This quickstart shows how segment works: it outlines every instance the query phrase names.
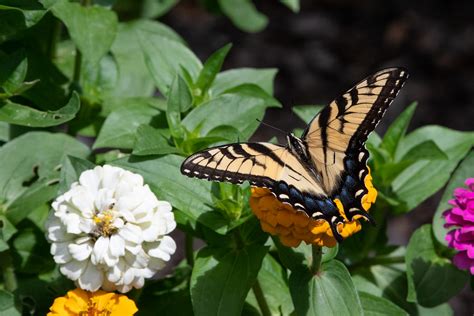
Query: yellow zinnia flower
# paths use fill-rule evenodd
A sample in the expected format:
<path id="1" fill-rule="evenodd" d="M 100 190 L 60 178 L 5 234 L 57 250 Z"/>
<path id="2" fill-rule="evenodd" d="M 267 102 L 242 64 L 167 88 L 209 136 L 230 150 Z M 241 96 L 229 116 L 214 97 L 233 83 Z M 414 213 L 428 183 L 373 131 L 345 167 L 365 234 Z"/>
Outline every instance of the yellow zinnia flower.
<path id="1" fill-rule="evenodd" d="M 303 240 L 307 243 L 319 246 L 334 247 L 337 243 L 332 231 L 327 221 L 321 219 L 315 220 L 311 218 L 304 212 L 295 210 L 291 205 L 280 202 L 268 189 L 264 188 L 252 187 L 250 201 L 250 205 L 254 213 L 260 221 L 262 230 L 278 237 L 283 244 L 290 247 L 297 247 Z M 361 227 L 359 220 L 362 216 L 358 215 L 354 216 L 352 221 L 348 221 L 344 213 L 343 205 L 340 200 L 335 199 L 334 202 L 338 208 L 340 213 L 346 221 L 338 226 L 338 230 L 342 237 L 346 238 L 360 231 Z M 377 192 L 372 183 L 372 177 L 370 171 L 364 180 L 364 184 L 369 192 L 362 197 L 362 206 L 366 212 L 375 201 L 377 196 Z"/>
<path id="2" fill-rule="evenodd" d="M 63 316 L 76 315 L 101 316 L 105 315 L 110 316 L 123 316 L 134 315 L 138 310 L 133 300 L 130 300 L 127 296 L 110 292 L 101 291 L 101 290 L 94 292 L 88 292 L 78 288 L 77 289 L 69 291 L 65 296 L 56 298 L 47 316 Z"/>

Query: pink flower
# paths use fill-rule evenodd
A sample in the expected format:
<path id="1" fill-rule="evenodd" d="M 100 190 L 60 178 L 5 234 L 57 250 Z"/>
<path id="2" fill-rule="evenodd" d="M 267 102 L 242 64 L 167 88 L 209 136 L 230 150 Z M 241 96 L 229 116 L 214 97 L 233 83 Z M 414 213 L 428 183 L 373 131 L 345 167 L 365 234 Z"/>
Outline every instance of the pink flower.
<path id="1" fill-rule="evenodd" d="M 459 188 L 455 189 L 454 194 L 455 199 L 448 201 L 453 207 L 443 213 L 446 223 L 444 227 L 448 228 L 455 227 L 445 236 L 449 246 L 459 251 L 453 258 L 453 262 L 459 269 L 469 270 L 472 275 L 474 275 L 474 178 L 469 178 L 464 182 L 468 188 Z"/>

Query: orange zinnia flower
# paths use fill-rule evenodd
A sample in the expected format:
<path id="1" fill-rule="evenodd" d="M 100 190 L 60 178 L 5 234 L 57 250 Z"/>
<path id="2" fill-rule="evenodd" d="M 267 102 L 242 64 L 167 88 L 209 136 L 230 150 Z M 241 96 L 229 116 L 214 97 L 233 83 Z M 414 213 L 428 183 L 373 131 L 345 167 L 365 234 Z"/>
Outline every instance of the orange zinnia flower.
<path id="1" fill-rule="evenodd" d="M 130 300 L 127 296 L 110 292 L 101 291 L 101 290 L 94 292 L 88 292 L 78 288 L 77 289 L 69 291 L 65 296 L 56 298 L 47 316 L 68 316 L 77 315 L 100 316 L 104 315 L 111 316 L 125 316 L 134 315 L 138 310 L 133 300 Z"/>
<path id="2" fill-rule="evenodd" d="M 333 247 L 338 243 L 334 237 L 328 222 L 322 219 L 316 220 L 312 219 L 304 212 L 295 210 L 291 205 L 280 202 L 268 189 L 264 188 L 253 187 L 251 191 L 250 205 L 254 213 L 260 221 L 262 230 L 273 235 L 277 235 L 283 244 L 290 247 L 297 247 L 303 240 L 307 243 L 319 246 Z M 354 216 L 353 221 L 348 221 L 344 214 L 342 202 L 335 198 L 334 202 L 337 206 L 339 211 L 346 221 L 338 226 L 338 230 L 344 239 L 360 231 L 361 227 L 359 220 L 362 216 L 358 215 Z M 362 205 L 365 211 L 368 211 L 371 206 L 375 201 L 377 196 L 377 192 L 372 183 L 372 178 L 369 168 L 369 172 L 363 181 L 369 193 L 362 197 Z"/>

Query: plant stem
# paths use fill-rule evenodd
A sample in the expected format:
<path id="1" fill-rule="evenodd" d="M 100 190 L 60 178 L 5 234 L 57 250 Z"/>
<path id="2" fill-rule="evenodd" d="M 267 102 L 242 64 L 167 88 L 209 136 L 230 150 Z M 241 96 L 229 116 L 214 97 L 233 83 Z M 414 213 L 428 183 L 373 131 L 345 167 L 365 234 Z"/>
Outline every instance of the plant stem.
<path id="1" fill-rule="evenodd" d="M 2 272 L 5 288 L 8 291 L 12 292 L 17 289 L 17 282 L 12 259 L 9 250 L 0 253 L 0 271 Z"/>
<path id="2" fill-rule="evenodd" d="M 266 300 L 258 279 L 257 278 L 252 288 L 253 291 L 260 309 L 262 316 L 271 316 L 271 313 L 268 304 Z"/>
<path id="3" fill-rule="evenodd" d="M 193 267 L 194 265 L 194 253 L 193 242 L 193 238 L 191 235 L 187 234 L 185 236 L 185 247 L 186 259 L 189 266 Z"/>
<path id="4" fill-rule="evenodd" d="M 320 246 L 312 245 L 312 260 L 310 269 L 313 274 L 317 274 L 319 271 L 321 263 L 322 255 L 322 249 Z"/>

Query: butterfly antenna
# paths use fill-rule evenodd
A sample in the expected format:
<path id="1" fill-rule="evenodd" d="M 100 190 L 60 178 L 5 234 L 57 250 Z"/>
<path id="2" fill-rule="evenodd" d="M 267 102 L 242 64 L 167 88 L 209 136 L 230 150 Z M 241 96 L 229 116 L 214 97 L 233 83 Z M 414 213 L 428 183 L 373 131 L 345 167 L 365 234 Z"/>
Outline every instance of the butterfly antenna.
<path id="1" fill-rule="evenodd" d="M 282 133 L 286 135 L 289 133 L 281 129 L 271 125 L 260 120 L 261 119 L 255 119 L 259 122 L 264 125 L 269 127 Z"/>

